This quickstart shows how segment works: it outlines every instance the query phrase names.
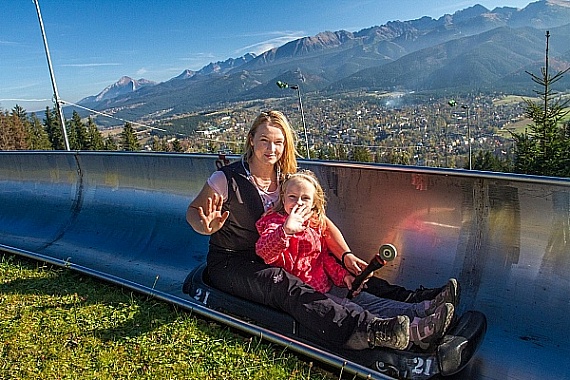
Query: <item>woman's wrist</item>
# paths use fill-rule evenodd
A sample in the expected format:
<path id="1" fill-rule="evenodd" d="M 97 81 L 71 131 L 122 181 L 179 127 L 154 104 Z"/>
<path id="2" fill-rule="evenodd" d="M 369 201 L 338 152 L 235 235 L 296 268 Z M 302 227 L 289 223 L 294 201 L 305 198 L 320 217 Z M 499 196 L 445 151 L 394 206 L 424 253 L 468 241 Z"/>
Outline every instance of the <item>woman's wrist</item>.
<path id="1" fill-rule="evenodd" d="M 352 254 L 352 252 L 351 251 L 347 251 L 343 253 L 341 257 L 341 263 L 344 268 L 347 269 L 345 262 L 345 258 L 348 254 Z"/>

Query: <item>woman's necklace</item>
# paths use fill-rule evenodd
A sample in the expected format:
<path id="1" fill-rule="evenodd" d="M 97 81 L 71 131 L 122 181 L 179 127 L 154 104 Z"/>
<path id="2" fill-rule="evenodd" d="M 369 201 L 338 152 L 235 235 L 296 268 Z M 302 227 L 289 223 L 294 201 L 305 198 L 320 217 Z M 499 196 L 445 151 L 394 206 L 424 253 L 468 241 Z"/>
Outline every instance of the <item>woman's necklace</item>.
<path id="1" fill-rule="evenodd" d="M 264 193 L 268 193 L 272 183 L 271 179 L 260 180 L 257 176 L 253 175 L 249 169 L 245 164 L 243 155 L 241 158 L 241 162 L 245 172 L 248 180 L 259 190 Z M 280 168 L 277 166 L 276 181 L 277 188 L 279 188 L 280 178 Z"/>
<path id="2" fill-rule="evenodd" d="M 265 180 L 266 185 L 260 185 L 256 176 L 253 175 L 245 164 L 243 155 L 241 161 L 248 180 L 257 188 L 261 198 L 264 205 L 264 209 L 267 210 L 273 206 L 275 197 L 274 195 L 275 191 L 269 193 L 269 188 L 271 187 L 272 181 L 271 179 L 267 185 L 267 180 Z M 280 179 L 280 170 L 278 166 L 276 176 L 276 189 L 280 188 L 279 187 Z"/>
<path id="3" fill-rule="evenodd" d="M 272 183 L 272 181 L 273 180 L 269 179 L 262 180 L 257 177 L 258 176 L 252 175 L 253 181 L 257 188 L 263 192 L 267 193 Z"/>

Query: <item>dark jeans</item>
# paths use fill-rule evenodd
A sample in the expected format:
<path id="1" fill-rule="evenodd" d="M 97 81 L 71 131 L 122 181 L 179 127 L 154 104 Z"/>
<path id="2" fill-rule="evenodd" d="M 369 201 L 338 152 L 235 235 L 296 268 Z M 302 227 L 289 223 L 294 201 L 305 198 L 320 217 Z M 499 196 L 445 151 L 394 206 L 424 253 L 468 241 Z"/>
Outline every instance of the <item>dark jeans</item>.
<path id="1" fill-rule="evenodd" d="M 296 277 L 279 268 L 272 267 L 262 262 L 252 253 L 240 252 L 230 252 L 217 249 L 211 246 L 208 256 L 208 273 L 213 286 L 221 290 L 240 297 L 281 310 L 290 315 L 305 328 L 322 339 L 338 346 L 342 346 L 355 334 L 360 335 L 365 334 L 369 323 L 374 317 L 371 313 L 364 311 L 352 310 L 337 303 L 307 285 Z"/>

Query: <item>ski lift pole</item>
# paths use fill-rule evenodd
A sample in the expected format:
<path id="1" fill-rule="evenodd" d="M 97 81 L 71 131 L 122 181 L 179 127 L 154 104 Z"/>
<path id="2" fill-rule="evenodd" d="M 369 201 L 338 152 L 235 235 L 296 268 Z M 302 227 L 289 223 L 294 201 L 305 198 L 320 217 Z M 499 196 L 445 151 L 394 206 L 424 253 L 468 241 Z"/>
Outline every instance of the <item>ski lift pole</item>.
<path id="1" fill-rule="evenodd" d="M 65 149 L 69 151 L 70 147 L 65 124 L 65 119 L 63 113 L 55 79 L 55 76 L 53 70 L 46 36 L 42 19 L 38 0 L 32 0 L 35 5 L 37 13 L 44 44 L 45 51 L 53 89 L 56 108 L 61 123 L 65 146 Z"/>

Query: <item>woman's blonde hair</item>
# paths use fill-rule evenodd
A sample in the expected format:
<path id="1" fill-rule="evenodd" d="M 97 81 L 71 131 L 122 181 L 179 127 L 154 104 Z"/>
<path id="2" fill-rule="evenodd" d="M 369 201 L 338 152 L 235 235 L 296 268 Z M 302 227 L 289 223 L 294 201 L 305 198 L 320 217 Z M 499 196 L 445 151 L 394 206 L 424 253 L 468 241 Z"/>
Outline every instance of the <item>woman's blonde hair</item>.
<path id="1" fill-rule="evenodd" d="M 261 112 L 254 121 L 247 135 L 244 148 L 244 157 L 247 162 L 253 155 L 252 141 L 256 133 L 259 126 L 266 123 L 271 126 L 280 128 L 284 136 L 284 150 L 282 155 L 277 164 L 280 170 L 281 175 L 284 176 L 291 173 L 295 173 L 297 169 L 297 164 L 296 157 L 297 153 L 295 145 L 295 135 L 285 115 L 279 111 L 270 110 L 270 111 Z"/>
<path id="2" fill-rule="evenodd" d="M 313 201 L 313 213 L 311 220 L 312 225 L 324 229 L 326 228 L 326 196 L 315 174 L 309 170 L 299 170 L 298 172 L 286 175 L 283 183 L 281 184 L 279 196 L 279 200 L 272 210 L 275 212 L 284 212 L 284 205 L 285 193 L 289 184 L 295 181 L 299 181 L 303 180 L 309 182 L 315 189 L 315 195 Z"/>

